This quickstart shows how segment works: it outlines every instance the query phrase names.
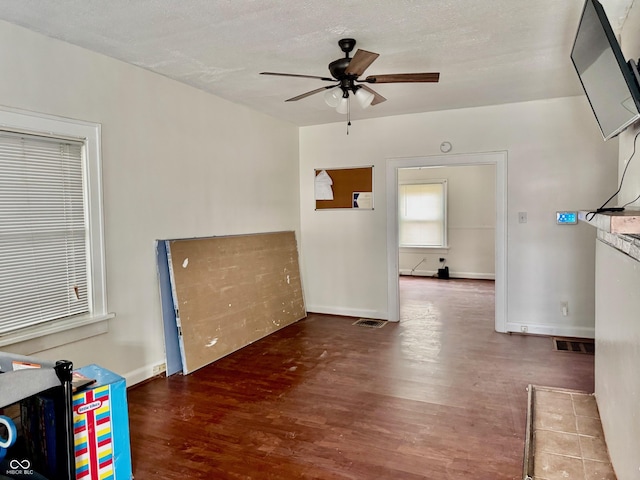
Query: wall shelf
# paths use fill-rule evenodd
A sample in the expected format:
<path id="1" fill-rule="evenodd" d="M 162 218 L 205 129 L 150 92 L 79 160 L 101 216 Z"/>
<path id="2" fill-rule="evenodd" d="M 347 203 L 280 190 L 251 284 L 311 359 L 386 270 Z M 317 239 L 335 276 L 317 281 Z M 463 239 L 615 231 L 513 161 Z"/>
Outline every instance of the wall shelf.
<path id="1" fill-rule="evenodd" d="M 619 212 L 611 212 L 599 213 L 594 215 L 589 211 L 578 211 L 578 219 L 608 233 L 627 235 L 640 235 L 640 210 L 634 210 L 629 209 Z"/>
<path id="2" fill-rule="evenodd" d="M 597 238 L 602 242 L 624 253 L 640 262 L 640 210 L 627 210 L 620 212 L 611 212 L 596 214 L 591 219 L 592 215 L 587 211 L 582 211 L 578 212 L 579 220 L 584 222 L 597 228 Z M 588 215 L 591 220 L 586 220 Z"/>

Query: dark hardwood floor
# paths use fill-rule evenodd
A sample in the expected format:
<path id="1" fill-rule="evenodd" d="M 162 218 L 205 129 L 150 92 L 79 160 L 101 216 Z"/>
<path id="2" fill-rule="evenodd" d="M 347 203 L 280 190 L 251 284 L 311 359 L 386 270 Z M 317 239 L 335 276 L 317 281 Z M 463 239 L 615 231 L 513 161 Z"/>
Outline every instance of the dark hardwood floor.
<path id="1" fill-rule="evenodd" d="M 156 379 L 131 389 L 128 396 L 135 480 L 200 478 L 205 479 L 459 479 L 492 480 L 521 478 L 528 383 L 593 392 L 593 355 L 553 351 L 550 338 L 494 333 L 494 282 L 474 280 L 446 280 L 402 277 L 401 282 L 402 322 L 378 329 L 352 326 L 354 319 L 315 314 L 190 375 Z"/>

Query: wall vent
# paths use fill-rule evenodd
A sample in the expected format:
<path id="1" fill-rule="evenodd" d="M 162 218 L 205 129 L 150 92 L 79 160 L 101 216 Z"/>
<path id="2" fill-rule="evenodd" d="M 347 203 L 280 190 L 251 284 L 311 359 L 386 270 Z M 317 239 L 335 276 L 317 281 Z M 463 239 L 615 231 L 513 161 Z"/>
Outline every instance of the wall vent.
<path id="1" fill-rule="evenodd" d="M 556 351 L 574 352 L 594 355 L 595 351 L 595 345 L 593 340 L 589 339 L 581 339 L 558 337 L 553 337 L 553 346 Z"/>
<path id="2" fill-rule="evenodd" d="M 388 322 L 383 320 L 368 319 L 360 318 L 360 319 L 353 323 L 353 325 L 371 328 L 382 328 Z"/>

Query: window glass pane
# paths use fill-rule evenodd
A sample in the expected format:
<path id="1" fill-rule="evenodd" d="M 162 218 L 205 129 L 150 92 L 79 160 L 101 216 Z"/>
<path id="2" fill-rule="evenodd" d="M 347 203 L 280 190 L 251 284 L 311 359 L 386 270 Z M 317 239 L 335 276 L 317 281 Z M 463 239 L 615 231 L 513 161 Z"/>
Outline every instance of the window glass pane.
<path id="1" fill-rule="evenodd" d="M 87 232 L 85 214 L 82 144 L 73 142 L 33 136 L 2 133 L 0 137 L 0 300 L 0 332 L 6 332 L 49 321 L 89 312 L 87 268 Z"/>
<path id="2" fill-rule="evenodd" d="M 444 184 L 440 183 L 408 184 L 399 186 L 399 237 L 401 246 L 444 246 L 445 203 Z"/>

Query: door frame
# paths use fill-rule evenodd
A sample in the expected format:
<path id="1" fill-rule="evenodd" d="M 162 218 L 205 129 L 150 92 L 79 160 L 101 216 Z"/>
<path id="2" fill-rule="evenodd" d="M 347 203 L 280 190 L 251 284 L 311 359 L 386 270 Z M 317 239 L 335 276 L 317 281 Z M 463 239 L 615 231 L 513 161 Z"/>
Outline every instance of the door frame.
<path id="1" fill-rule="evenodd" d="M 462 154 L 439 155 L 420 157 L 393 158 L 387 160 L 386 169 L 386 176 L 387 240 L 388 303 L 388 320 L 398 322 L 400 317 L 399 286 L 399 252 L 398 229 L 398 168 L 435 167 L 468 166 L 492 164 L 496 166 L 496 175 L 495 208 L 496 212 L 495 249 L 495 331 L 503 333 L 507 332 L 507 212 L 507 151 L 502 151 L 494 152 Z"/>

